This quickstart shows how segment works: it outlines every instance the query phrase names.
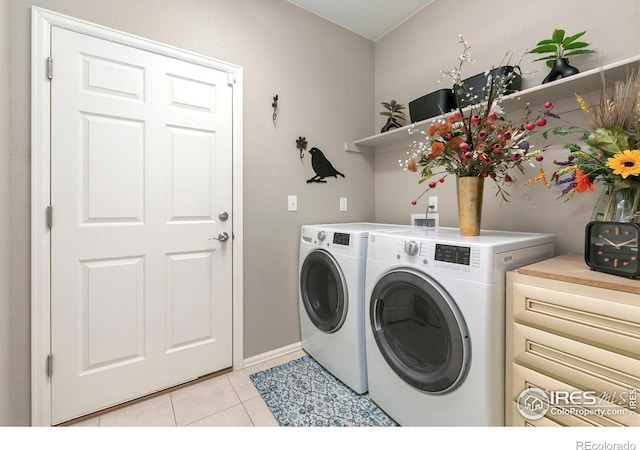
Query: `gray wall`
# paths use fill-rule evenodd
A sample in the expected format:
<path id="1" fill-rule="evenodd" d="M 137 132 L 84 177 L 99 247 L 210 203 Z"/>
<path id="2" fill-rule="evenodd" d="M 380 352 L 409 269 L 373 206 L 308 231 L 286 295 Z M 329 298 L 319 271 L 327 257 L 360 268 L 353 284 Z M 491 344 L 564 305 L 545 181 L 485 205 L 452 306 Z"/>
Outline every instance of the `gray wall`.
<path id="1" fill-rule="evenodd" d="M 6 62 L 0 66 L 0 233 L 0 425 L 11 423 L 11 373 L 10 357 L 11 353 L 10 302 L 10 214 L 11 144 L 10 136 L 11 124 L 11 24 L 11 2 L 3 0 L 0 4 L 0 60 Z"/>
<path id="2" fill-rule="evenodd" d="M 30 424 L 30 83 L 30 6 L 35 5 L 239 65 L 244 67 L 244 352 L 246 358 L 299 341 L 297 272 L 299 228 L 305 223 L 372 220 L 374 215 L 373 182 L 373 158 L 344 152 L 344 142 L 368 134 L 373 125 L 374 43 L 281 0 L 13 0 L 11 37 L 5 24 L 9 15 L 2 15 L 0 48 L 3 53 L 13 50 L 13 68 L 9 68 L 10 57 L 5 56 L 0 69 L 1 93 L 9 94 L 9 69 L 13 86 L 11 145 L 7 136 L 9 116 L 4 101 L 0 116 L 0 206 L 0 394 L 0 425 Z M 326 185 L 305 183 L 313 174 L 308 153 L 301 163 L 295 140 L 304 135 L 311 145 L 321 148 L 338 169 L 347 175 L 345 179 L 329 180 Z M 288 194 L 298 195 L 298 212 L 287 213 Z M 278 120 L 273 124 L 271 102 L 275 94 L 280 95 Z M 349 212 L 339 212 L 339 200 L 343 196 L 348 198 Z M 5 295 L 9 275 L 11 279 L 11 296 Z M 5 248 L 11 240 L 11 262 Z M 9 178 L 9 147 L 13 157 Z M 13 222 L 10 233 L 6 222 Z M 1 8 L 9 12 L 6 2 Z"/>
<path id="3" fill-rule="evenodd" d="M 412 18 L 377 42 L 375 49 L 375 133 L 384 123 L 384 118 L 378 115 L 380 102 L 394 99 L 407 105 L 409 101 L 450 85 L 445 79 L 440 83 L 440 70 L 451 70 L 463 48 L 458 42 L 460 32 L 471 47 L 471 53 L 476 62 L 464 67 L 463 78 L 477 74 L 501 64 L 506 51 L 512 50 L 512 65 L 520 60 L 524 73 L 523 88 L 539 85 L 549 70 L 543 62 L 534 62 L 534 55 L 525 55 L 539 40 L 550 38 L 554 28 L 561 28 L 572 34 L 587 30 L 583 38 L 598 53 L 571 57 L 569 61 L 583 71 L 638 55 L 640 3 L 635 0 L 614 0 L 606 2 L 575 0 L 543 0 L 531 2 L 459 0 L 453 4 L 445 0 L 436 0 Z M 600 191 L 578 195 L 566 203 L 554 199 L 559 190 L 537 185 L 511 189 L 511 203 L 502 203 L 496 198 L 492 182 L 485 184 L 485 197 L 482 226 L 486 228 L 521 231 L 552 232 L 558 235 L 557 253 L 582 252 L 584 228 Z M 454 226 L 458 223 L 455 192 L 455 179 L 451 177 L 421 199 L 416 207 L 409 202 L 423 191 L 423 185 L 418 185 L 418 174 L 403 172 L 397 162 L 406 158 L 406 150 L 393 151 L 375 156 L 375 186 L 376 220 L 383 222 L 403 220 L 413 213 L 424 213 L 428 195 L 439 196 L 441 226 Z M 585 116 L 573 98 L 574 92 L 566 91 L 567 100 L 549 98 L 560 106 L 557 110 L 565 121 L 585 126 Z M 554 170 L 553 159 L 563 156 L 564 152 L 555 150 L 545 157 L 544 167 L 549 174 Z M 533 168 L 519 178 L 520 184 L 537 173 L 537 168 Z M 544 140 L 540 139 L 536 143 L 544 146 Z"/>

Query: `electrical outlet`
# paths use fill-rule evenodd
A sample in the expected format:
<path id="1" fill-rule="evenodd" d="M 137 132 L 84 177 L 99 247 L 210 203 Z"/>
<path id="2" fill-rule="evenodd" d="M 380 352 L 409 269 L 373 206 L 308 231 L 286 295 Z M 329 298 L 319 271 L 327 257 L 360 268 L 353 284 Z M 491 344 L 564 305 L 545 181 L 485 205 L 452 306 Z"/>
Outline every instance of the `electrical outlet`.
<path id="1" fill-rule="evenodd" d="M 342 197 L 340 198 L 339 209 L 342 213 L 343 212 L 347 211 L 347 199 L 346 197 Z"/>
<path id="2" fill-rule="evenodd" d="M 289 195 L 288 198 L 288 211 L 293 212 L 297 211 L 297 196 L 295 195 Z"/>
<path id="3" fill-rule="evenodd" d="M 428 211 L 429 213 L 433 213 L 438 212 L 438 197 L 436 196 L 430 196 L 428 199 Z"/>

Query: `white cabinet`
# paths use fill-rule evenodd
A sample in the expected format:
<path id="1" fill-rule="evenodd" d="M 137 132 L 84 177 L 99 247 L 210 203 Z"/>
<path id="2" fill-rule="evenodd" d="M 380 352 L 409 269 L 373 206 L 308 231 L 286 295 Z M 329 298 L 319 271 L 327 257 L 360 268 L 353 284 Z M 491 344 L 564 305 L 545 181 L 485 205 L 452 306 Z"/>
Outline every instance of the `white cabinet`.
<path id="1" fill-rule="evenodd" d="M 625 79 L 627 75 L 632 69 L 640 70 L 640 56 L 638 56 L 598 68 L 593 69 L 565 78 L 557 80 L 553 82 L 532 87 L 504 97 L 503 105 L 507 111 L 511 110 L 518 111 L 528 102 L 532 105 L 541 104 L 547 101 L 555 101 L 572 96 L 576 93 L 584 94 L 590 92 L 600 90 L 602 84 L 600 75 L 604 74 L 608 80 L 615 79 Z M 413 126 L 420 130 L 425 130 L 438 117 L 434 117 L 409 125 L 382 133 L 345 143 L 345 151 L 372 154 L 402 149 L 409 150 L 413 141 L 417 139 L 422 139 L 419 134 L 411 135 L 408 130 Z"/>
<path id="2" fill-rule="evenodd" d="M 505 419 L 508 426 L 640 426 L 640 406 L 632 401 L 640 392 L 640 281 L 590 271 L 580 254 L 568 254 L 520 268 L 507 274 Z M 550 407 L 544 417 L 534 420 L 526 419 L 520 412 L 516 403 L 521 393 L 527 388 L 538 388 L 550 395 Z M 557 397 L 557 393 L 574 393 L 572 399 Z"/>

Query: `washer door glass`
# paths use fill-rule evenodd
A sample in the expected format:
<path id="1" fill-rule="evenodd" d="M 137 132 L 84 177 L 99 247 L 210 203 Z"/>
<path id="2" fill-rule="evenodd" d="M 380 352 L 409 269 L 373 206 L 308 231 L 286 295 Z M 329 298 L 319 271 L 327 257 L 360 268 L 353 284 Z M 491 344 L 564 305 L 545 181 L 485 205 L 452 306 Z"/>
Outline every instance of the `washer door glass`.
<path id="1" fill-rule="evenodd" d="M 455 389 L 463 380 L 468 370 L 470 359 L 470 341 L 467 329 L 462 316 L 453 300 L 443 288 L 427 275 L 407 269 L 394 271 L 381 278 L 372 292 L 370 307 L 370 321 L 377 346 L 384 358 L 397 375 L 411 385 L 423 391 L 433 393 L 442 393 Z"/>
<path id="2" fill-rule="evenodd" d="M 334 258 L 328 253 L 322 250 L 313 250 L 305 259 L 301 269 L 300 280 L 300 286 L 303 305 L 311 322 L 319 329 L 326 332 L 335 332 L 341 327 L 345 319 L 347 311 L 347 295 L 346 284 L 341 270 Z"/>

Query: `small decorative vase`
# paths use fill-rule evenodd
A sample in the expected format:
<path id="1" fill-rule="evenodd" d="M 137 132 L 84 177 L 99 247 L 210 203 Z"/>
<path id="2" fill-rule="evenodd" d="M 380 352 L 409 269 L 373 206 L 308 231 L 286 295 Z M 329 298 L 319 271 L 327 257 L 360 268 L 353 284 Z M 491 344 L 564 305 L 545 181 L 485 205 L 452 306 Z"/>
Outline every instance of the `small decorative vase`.
<path id="1" fill-rule="evenodd" d="M 573 75 L 577 74 L 581 71 L 575 67 L 570 65 L 567 58 L 557 58 L 554 62 L 550 72 L 541 83 L 543 84 Z"/>
<path id="2" fill-rule="evenodd" d="M 467 177 L 456 177 L 457 198 L 460 227 L 460 234 L 464 236 L 480 236 L 482 206 L 483 200 L 484 178 L 471 176 Z"/>
<path id="3" fill-rule="evenodd" d="M 606 185 L 595 206 L 592 215 L 591 220 L 596 221 L 604 221 L 625 222 L 640 223 L 640 185 L 633 182 L 626 181 L 618 183 L 610 183 Z"/>
<path id="4" fill-rule="evenodd" d="M 399 128 L 403 127 L 402 126 L 401 124 L 397 122 L 395 118 L 391 117 L 389 117 L 386 124 L 382 127 L 381 132 L 382 133 L 383 133 L 392 129 Z"/>

